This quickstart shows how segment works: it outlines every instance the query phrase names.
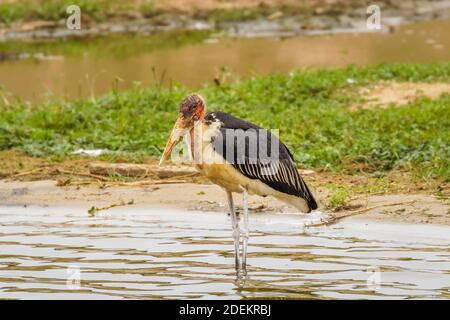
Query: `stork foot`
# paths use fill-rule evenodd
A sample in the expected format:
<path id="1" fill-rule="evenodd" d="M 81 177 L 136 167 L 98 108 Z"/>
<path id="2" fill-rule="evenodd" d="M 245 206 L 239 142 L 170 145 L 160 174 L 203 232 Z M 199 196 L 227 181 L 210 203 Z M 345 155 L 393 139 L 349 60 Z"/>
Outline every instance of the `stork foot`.
<path id="1" fill-rule="evenodd" d="M 236 270 L 235 284 L 240 287 L 244 286 L 246 282 L 247 281 L 251 278 L 248 276 L 247 269 L 243 268 L 238 269 L 240 270 Z"/>

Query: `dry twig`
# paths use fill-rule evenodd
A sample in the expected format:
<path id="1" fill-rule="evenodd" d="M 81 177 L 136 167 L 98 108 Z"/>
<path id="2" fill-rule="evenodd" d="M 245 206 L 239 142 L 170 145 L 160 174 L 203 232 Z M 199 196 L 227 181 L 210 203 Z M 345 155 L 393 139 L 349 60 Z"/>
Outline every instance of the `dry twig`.
<path id="1" fill-rule="evenodd" d="M 10 174 L 8 178 L 16 178 L 18 177 L 30 175 L 41 171 L 45 168 L 38 168 L 28 171 L 22 172 L 15 174 L 11 175 Z"/>
<path id="2" fill-rule="evenodd" d="M 183 180 L 141 180 L 143 181 L 127 182 L 123 182 L 111 183 L 111 182 L 105 187 L 114 186 L 137 186 L 156 185 L 165 184 L 180 183 L 184 183 L 187 181 Z"/>
<path id="3" fill-rule="evenodd" d="M 103 207 L 97 208 L 99 207 L 92 206 L 88 211 L 89 215 L 91 216 L 95 216 L 96 213 L 103 210 L 107 210 L 116 207 L 130 205 L 134 204 L 134 200 L 129 200 L 131 201 L 126 202 L 122 200 L 120 203 L 113 204 Z"/>
<path id="4" fill-rule="evenodd" d="M 94 178 L 98 180 L 105 181 L 109 181 L 109 178 L 97 175 L 84 173 L 77 173 L 63 170 L 59 169 L 58 168 L 58 172 L 69 175 Z"/>
<path id="5" fill-rule="evenodd" d="M 315 227 L 334 224 L 347 217 L 354 216 L 364 213 L 368 211 L 382 207 L 401 205 L 411 204 L 415 202 L 417 200 L 411 200 L 413 201 L 399 202 L 393 202 L 376 205 L 359 209 L 355 210 L 344 215 L 331 217 L 330 219 L 316 224 L 310 225 L 307 227 Z"/>

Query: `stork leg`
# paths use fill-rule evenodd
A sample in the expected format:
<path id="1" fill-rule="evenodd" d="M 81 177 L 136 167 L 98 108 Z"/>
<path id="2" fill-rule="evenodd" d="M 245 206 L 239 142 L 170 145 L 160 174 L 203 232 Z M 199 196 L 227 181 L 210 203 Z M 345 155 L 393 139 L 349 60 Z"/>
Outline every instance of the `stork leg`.
<path id="1" fill-rule="evenodd" d="M 247 250 L 248 241 L 249 237 L 249 232 L 248 211 L 248 194 L 247 190 L 243 190 L 243 207 L 244 215 L 242 233 L 242 268 L 245 274 L 246 270 Z"/>
<path id="2" fill-rule="evenodd" d="M 231 220 L 232 222 L 232 228 L 233 232 L 232 235 L 234 240 L 235 252 L 235 267 L 237 272 L 239 272 L 240 266 L 239 248 L 240 246 L 240 233 L 239 226 L 238 222 L 234 205 L 232 194 L 231 192 L 227 191 L 228 204 L 229 204 Z"/>

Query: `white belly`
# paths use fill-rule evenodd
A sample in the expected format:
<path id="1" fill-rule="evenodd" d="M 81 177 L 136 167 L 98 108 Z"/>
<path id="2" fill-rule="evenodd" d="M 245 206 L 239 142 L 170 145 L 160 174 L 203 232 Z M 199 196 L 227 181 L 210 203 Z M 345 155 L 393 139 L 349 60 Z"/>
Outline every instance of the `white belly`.
<path id="1" fill-rule="evenodd" d="M 212 182 L 222 187 L 230 192 L 242 193 L 245 189 L 251 195 L 267 196 L 270 195 L 298 209 L 303 212 L 308 212 L 309 210 L 307 203 L 303 198 L 287 194 L 277 191 L 258 179 L 251 179 L 245 176 L 236 169 L 229 163 L 211 163 L 205 162 L 196 166 L 198 170 Z M 220 157 L 222 160 L 221 156 L 216 153 L 213 157 Z"/>

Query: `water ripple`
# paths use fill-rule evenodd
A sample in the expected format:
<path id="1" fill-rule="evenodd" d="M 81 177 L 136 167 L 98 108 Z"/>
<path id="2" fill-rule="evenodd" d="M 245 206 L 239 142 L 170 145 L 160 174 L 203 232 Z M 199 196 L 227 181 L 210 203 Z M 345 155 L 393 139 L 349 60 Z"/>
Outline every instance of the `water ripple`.
<path id="1" fill-rule="evenodd" d="M 251 232 L 248 262 L 248 278 L 242 283 L 236 283 L 233 265 L 233 252 L 229 219 L 225 214 L 215 213 L 186 212 L 111 210 L 101 216 L 91 217 L 85 212 L 60 208 L 36 208 L 0 207 L 0 298 L 43 299 L 156 299 L 179 298 L 201 299 L 233 298 L 359 298 L 364 299 L 387 298 L 450 298 L 450 227 L 389 225 L 378 223 L 344 222 L 334 226 L 302 229 L 299 216 L 255 215 L 250 218 Z M 68 271 L 79 267 L 81 283 L 79 287 L 68 284 Z"/>

